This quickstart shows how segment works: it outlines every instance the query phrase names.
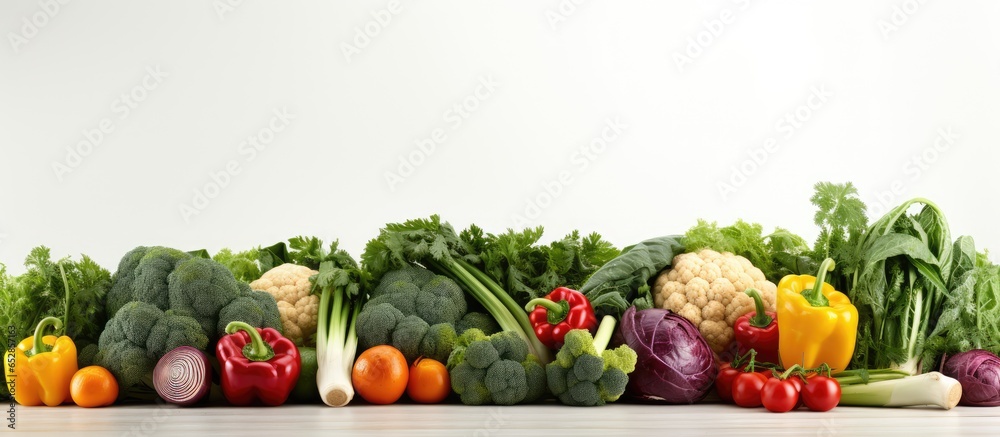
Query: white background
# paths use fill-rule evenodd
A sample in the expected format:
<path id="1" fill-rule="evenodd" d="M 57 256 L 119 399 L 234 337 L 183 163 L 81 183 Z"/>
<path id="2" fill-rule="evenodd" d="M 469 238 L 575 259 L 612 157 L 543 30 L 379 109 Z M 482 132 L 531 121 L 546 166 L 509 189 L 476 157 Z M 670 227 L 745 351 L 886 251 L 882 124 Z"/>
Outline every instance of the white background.
<path id="1" fill-rule="evenodd" d="M 166 245 L 184 249 L 245 248 L 303 234 L 337 239 L 356 256 L 384 223 L 437 213 L 460 228 L 474 221 L 490 231 L 541 223 L 551 240 L 573 229 L 597 231 L 620 247 L 653 236 L 684 232 L 699 216 L 727 224 L 738 218 L 789 228 L 811 239 L 816 235 L 809 198 L 815 181 L 853 181 L 875 213 L 913 196 L 927 196 L 944 208 L 955 235 L 972 234 L 981 247 L 1000 248 L 996 172 L 1000 134 L 1000 39 L 998 2 L 842 1 L 819 4 L 793 1 L 635 2 L 588 1 L 406 2 L 389 11 L 387 1 L 318 2 L 204 1 L 118 1 L 57 3 L 33 0 L 0 2 L 0 258 L 15 273 L 31 246 L 48 244 L 57 256 L 87 252 L 112 271 L 123 253 L 137 245 Z M 251 161 L 240 143 L 258 133 L 271 140 Z M 296 117 L 271 138 L 268 126 L 276 109 Z M 615 141 L 597 143 L 609 118 L 624 126 Z M 240 167 L 219 190 L 212 177 L 232 162 Z M 385 174 L 399 171 L 401 160 L 413 165 L 412 173 L 390 185 Z M 428 154 L 415 143 L 432 136 L 436 128 L 443 140 Z M 95 146 L 81 145 L 103 122 L 110 130 Z M 213 195 L 185 218 L 198 193 Z M 124 112 L 123 94 L 145 98 Z M 456 121 L 454 104 L 475 108 Z M 483 80 L 497 83 L 493 92 L 477 88 Z M 799 116 L 795 130 L 784 118 Z M 950 129 L 953 141 L 937 140 Z M 145 75 L 159 68 L 160 80 Z"/>

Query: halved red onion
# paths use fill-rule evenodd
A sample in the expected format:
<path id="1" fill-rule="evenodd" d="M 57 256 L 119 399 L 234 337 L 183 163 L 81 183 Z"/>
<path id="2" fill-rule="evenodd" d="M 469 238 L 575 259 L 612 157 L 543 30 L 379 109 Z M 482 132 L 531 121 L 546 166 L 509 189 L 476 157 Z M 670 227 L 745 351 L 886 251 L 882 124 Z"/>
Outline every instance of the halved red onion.
<path id="1" fill-rule="evenodd" d="M 153 385 L 158 395 L 167 402 L 183 406 L 192 405 L 198 402 L 208 394 L 211 386 L 211 368 L 206 353 L 196 348 L 188 346 L 182 346 L 172 350 L 161 357 L 154 369 L 153 376 Z"/>

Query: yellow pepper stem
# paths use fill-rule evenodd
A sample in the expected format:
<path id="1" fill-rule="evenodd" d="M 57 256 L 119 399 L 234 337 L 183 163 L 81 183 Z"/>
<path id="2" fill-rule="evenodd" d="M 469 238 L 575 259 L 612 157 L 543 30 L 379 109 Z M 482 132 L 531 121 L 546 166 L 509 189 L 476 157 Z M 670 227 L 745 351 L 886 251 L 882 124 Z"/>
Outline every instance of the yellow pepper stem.
<path id="1" fill-rule="evenodd" d="M 829 300 L 822 292 L 822 288 L 827 272 L 832 272 L 835 268 L 835 261 L 831 258 L 826 258 L 821 264 L 812 289 L 802 292 L 801 294 L 810 305 L 814 307 L 829 307 Z"/>
<path id="2" fill-rule="evenodd" d="M 54 330 L 62 329 L 62 321 L 55 317 L 49 316 L 40 321 L 36 328 L 34 335 L 32 348 L 24 353 L 29 357 L 42 353 L 50 351 L 51 347 L 45 344 L 43 340 L 46 330 L 49 326 L 53 326 Z"/>

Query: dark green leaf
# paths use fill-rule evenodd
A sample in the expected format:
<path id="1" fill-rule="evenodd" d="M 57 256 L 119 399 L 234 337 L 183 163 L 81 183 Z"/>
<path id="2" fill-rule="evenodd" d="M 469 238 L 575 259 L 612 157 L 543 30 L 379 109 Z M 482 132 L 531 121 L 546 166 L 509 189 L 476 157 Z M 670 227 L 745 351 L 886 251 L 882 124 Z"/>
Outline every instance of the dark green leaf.
<path id="1" fill-rule="evenodd" d="M 684 246 L 679 242 L 680 236 L 665 236 L 649 239 L 624 249 L 620 255 L 610 261 L 594 273 L 580 289 L 589 299 L 600 317 L 608 314 L 620 316 L 638 297 L 640 287 L 649 285 L 648 280 L 671 264 L 674 256 L 684 252 Z"/>

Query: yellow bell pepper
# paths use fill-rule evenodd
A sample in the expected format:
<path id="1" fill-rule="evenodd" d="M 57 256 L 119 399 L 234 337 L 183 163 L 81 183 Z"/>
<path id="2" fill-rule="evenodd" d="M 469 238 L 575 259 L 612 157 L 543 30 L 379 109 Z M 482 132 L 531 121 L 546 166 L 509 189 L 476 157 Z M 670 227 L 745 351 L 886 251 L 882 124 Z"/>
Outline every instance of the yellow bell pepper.
<path id="1" fill-rule="evenodd" d="M 7 385 L 18 403 L 25 406 L 34 406 L 41 405 L 56 406 L 71 400 L 70 393 L 71 379 L 78 369 L 76 345 L 68 336 L 43 335 L 47 327 L 52 326 L 56 329 L 61 329 L 62 322 L 54 317 L 48 317 L 39 322 L 34 335 L 21 341 L 13 352 L 7 350 L 4 365 Z M 14 363 L 13 368 L 7 363 Z"/>
<path id="2" fill-rule="evenodd" d="M 782 278 L 777 286 L 777 315 L 781 364 L 786 368 L 798 364 L 806 368 L 815 368 L 824 362 L 835 372 L 844 371 L 854 352 L 857 334 L 858 312 L 846 295 L 836 290 L 824 280 L 827 272 L 834 270 L 835 262 L 828 257 L 820 266 L 818 278 L 810 275 L 788 275 Z"/>

